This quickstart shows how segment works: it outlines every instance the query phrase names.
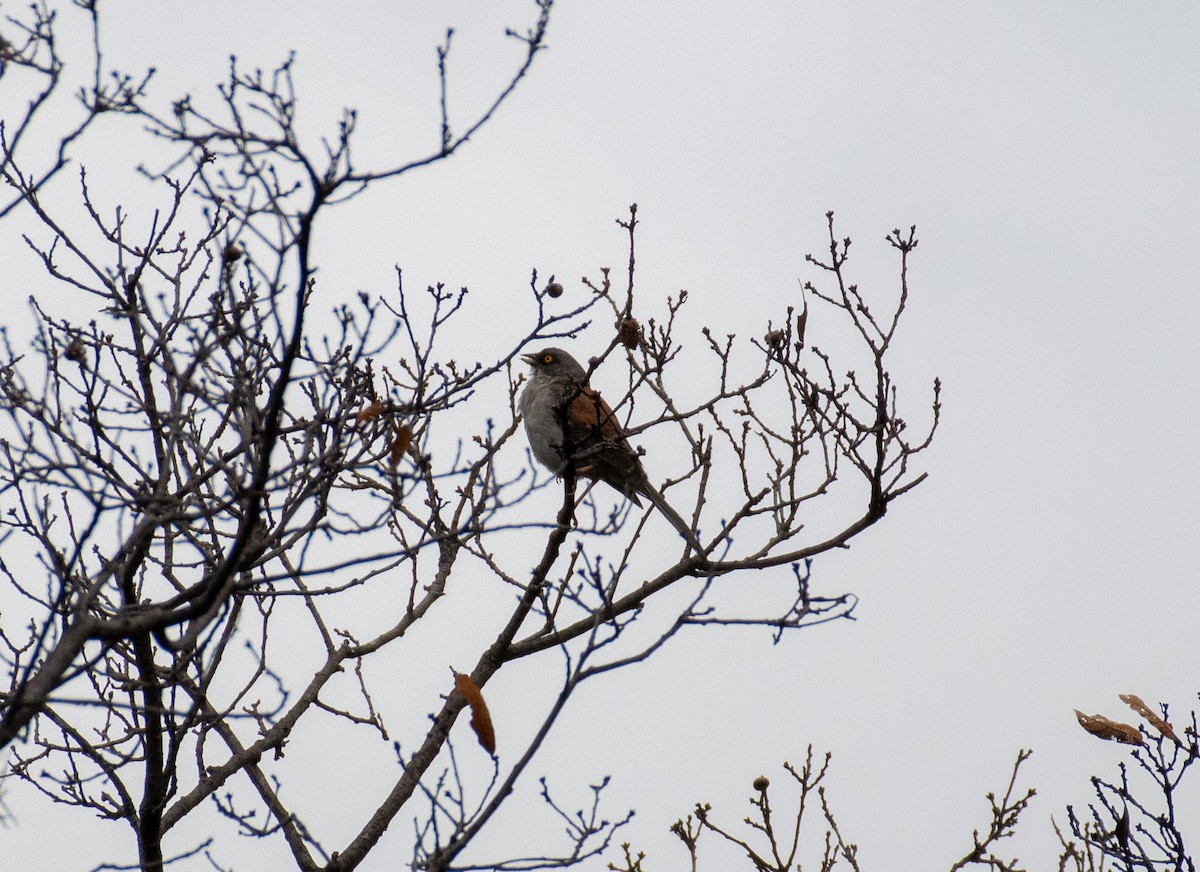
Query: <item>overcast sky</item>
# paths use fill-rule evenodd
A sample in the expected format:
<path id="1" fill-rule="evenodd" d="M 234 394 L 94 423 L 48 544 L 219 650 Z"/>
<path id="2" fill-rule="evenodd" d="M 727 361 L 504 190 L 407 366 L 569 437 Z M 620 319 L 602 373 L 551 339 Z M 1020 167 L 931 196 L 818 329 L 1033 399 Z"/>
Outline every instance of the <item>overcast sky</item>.
<path id="1" fill-rule="evenodd" d="M 501 114 L 453 160 L 369 192 L 316 240 L 326 288 L 388 290 L 398 263 L 415 284 L 468 285 L 480 307 L 519 297 L 534 266 L 582 294 L 577 277 L 625 262 L 619 219 L 637 202 L 642 300 L 688 289 L 696 327 L 755 336 L 797 298 L 797 279 L 819 281 L 803 254 L 823 250 L 827 209 L 855 243 L 850 267 L 864 288 L 895 286 L 895 258 L 883 235 L 916 223 L 921 242 L 910 268 L 911 300 L 896 349 L 902 391 L 919 414 L 935 375 L 945 383 L 943 425 L 924 461 L 931 477 L 846 552 L 816 560 L 817 587 L 861 596 L 857 619 L 797 634 L 774 647 L 766 631 L 685 633 L 654 662 L 620 674 L 567 710 L 540 768 L 587 782 L 612 773 L 609 812 L 639 809 L 623 837 L 649 853 L 655 871 L 683 868 L 687 856 L 665 829 L 697 800 L 712 802 L 731 825 L 745 816 L 752 777 L 762 773 L 783 784 L 782 761 L 800 762 L 808 742 L 834 755 L 829 798 L 865 869 L 943 869 L 971 848 L 971 830 L 987 823 L 986 791 L 1002 790 L 1018 748 L 1035 749 L 1022 780 L 1040 793 L 1011 852 L 1035 867 L 1053 865 L 1050 817 L 1089 800 L 1088 776 L 1114 774 L 1123 748 L 1089 738 L 1074 722 L 1073 707 L 1132 721 L 1116 694 L 1135 693 L 1184 713 L 1197 703 L 1199 652 L 1197 400 L 1200 396 L 1200 6 L 1191 2 L 1145 4 L 1063 2 L 574 2 L 563 0 L 552 17 L 547 49 Z M 315 3 L 298 18 L 293 2 L 125 3 L 105 7 L 113 64 L 159 67 L 158 94 L 210 93 L 234 52 L 248 65 L 269 67 L 295 48 L 302 119 L 317 141 L 347 104 L 360 110 L 360 163 L 424 154 L 437 142 L 434 47 L 448 24 L 456 29 L 450 71 L 451 109 L 465 119 L 491 98 L 520 53 L 501 31 L 533 21 L 531 3 Z M 510 337 L 473 335 L 481 359 L 501 352 Z M 30 821 L 0 840 L 30 838 Z M 395 868 L 383 853 L 363 868 Z M 596 379 L 622 385 L 617 369 Z"/>

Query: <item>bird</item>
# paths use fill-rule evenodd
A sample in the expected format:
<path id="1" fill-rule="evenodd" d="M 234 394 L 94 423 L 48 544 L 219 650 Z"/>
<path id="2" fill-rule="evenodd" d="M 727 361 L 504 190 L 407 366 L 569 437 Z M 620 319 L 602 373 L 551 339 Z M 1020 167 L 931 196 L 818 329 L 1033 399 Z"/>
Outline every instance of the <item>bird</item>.
<path id="1" fill-rule="evenodd" d="M 612 409 L 595 389 L 589 387 L 587 372 L 571 354 L 561 348 L 547 347 L 537 352 L 522 355 L 521 359 L 532 368 L 532 374 L 521 394 L 519 405 L 532 455 L 546 468 L 558 476 L 566 471 L 569 459 L 574 461 L 574 473 L 594 480 L 604 481 L 640 508 L 643 496 L 660 511 L 697 553 L 703 552 L 695 532 L 650 482 L 644 467 Z"/>

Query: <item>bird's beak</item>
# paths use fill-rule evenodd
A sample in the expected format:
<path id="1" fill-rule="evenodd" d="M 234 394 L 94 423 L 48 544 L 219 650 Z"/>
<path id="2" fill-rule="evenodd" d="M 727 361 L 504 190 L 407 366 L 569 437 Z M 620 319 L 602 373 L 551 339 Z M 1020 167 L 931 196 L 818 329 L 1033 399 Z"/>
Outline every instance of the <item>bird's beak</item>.
<path id="1" fill-rule="evenodd" d="M 536 355 L 532 353 L 529 353 L 521 355 L 521 360 L 527 364 L 531 366 L 535 365 L 538 359 Z"/>

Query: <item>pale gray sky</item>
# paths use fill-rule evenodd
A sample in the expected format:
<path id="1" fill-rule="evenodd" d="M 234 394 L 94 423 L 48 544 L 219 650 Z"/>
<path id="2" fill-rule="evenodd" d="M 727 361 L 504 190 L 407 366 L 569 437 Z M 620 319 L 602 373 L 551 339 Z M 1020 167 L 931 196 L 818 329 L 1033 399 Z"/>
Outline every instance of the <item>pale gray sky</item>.
<path id="1" fill-rule="evenodd" d="M 699 324 L 755 337 L 797 297 L 797 279 L 820 280 L 802 256 L 823 249 L 824 212 L 836 210 L 839 234 L 855 238 L 851 265 L 864 288 L 895 286 L 895 263 L 884 233 L 916 223 L 921 242 L 910 269 L 911 305 L 898 342 L 897 369 L 915 415 L 923 412 L 934 375 L 945 382 L 943 427 L 924 461 L 931 477 L 847 552 L 816 560 L 818 589 L 859 594 L 858 620 L 804 632 L 772 646 L 766 632 L 687 632 L 652 662 L 615 675 L 571 704 L 536 768 L 566 791 L 612 774 L 608 811 L 639 810 L 622 837 L 647 852 L 653 870 L 682 869 L 687 857 L 666 828 L 700 799 L 713 803 L 727 823 L 741 820 L 755 774 L 783 784 L 782 760 L 800 761 L 808 742 L 835 755 L 829 796 L 866 869 L 946 869 L 987 821 L 986 791 L 1002 789 L 1018 748 L 1034 748 L 1023 782 L 1039 789 L 1018 841 L 1005 848 L 1035 867 L 1053 864 L 1050 817 L 1089 800 L 1088 775 L 1113 775 L 1123 748 L 1091 739 L 1075 724 L 1072 708 L 1125 718 L 1118 692 L 1171 703 L 1180 714 L 1196 703 L 1200 462 L 1196 453 L 1200 308 L 1200 7 L 1193 3 L 939 2 L 561 3 L 552 17 L 548 48 L 511 101 L 458 157 L 367 193 L 317 237 L 323 293 L 387 292 L 399 263 L 416 288 L 438 280 L 471 287 L 478 334 L 462 337 L 485 358 L 507 346 L 494 315 L 520 296 L 534 266 L 581 293 L 577 277 L 624 264 L 623 236 L 613 222 L 638 202 L 641 301 L 650 308 L 682 287 L 692 296 L 691 342 L 699 346 Z M 105 8 L 113 64 L 158 66 L 157 94 L 206 96 L 235 52 L 248 65 L 271 66 L 294 47 L 303 124 L 315 137 L 331 129 L 343 104 L 360 109 L 360 162 L 423 154 L 437 141 L 434 47 L 447 24 L 456 28 L 450 71 L 451 109 L 464 119 L 489 100 L 520 52 L 501 33 L 532 20 L 532 3 L 340 3 L 231 3 L 126 2 Z M 519 718 L 517 676 L 492 690 L 499 723 Z M 27 816 L 0 840 L 28 846 L 46 838 Z M 407 858 L 407 818 L 387 836 Z M 397 856 L 381 851 L 364 869 L 395 868 Z M 437 704 L 433 697 L 410 703 L 423 713 Z M 756 579 L 736 579 L 752 597 Z"/>

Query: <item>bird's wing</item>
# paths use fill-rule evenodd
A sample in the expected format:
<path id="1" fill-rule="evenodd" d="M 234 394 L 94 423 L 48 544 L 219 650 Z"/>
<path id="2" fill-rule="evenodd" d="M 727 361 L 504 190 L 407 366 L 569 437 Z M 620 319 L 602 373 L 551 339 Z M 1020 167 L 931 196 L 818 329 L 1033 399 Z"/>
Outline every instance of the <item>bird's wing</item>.
<path id="1" fill-rule="evenodd" d="M 588 477 L 602 479 L 640 506 L 637 496 L 647 475 L 638 457 L 631 447 L 614 412 L 597 391 L 582 385 L 568 408 L 569 438 L 571 453 L 575 456 L 577 472 Z"/>

